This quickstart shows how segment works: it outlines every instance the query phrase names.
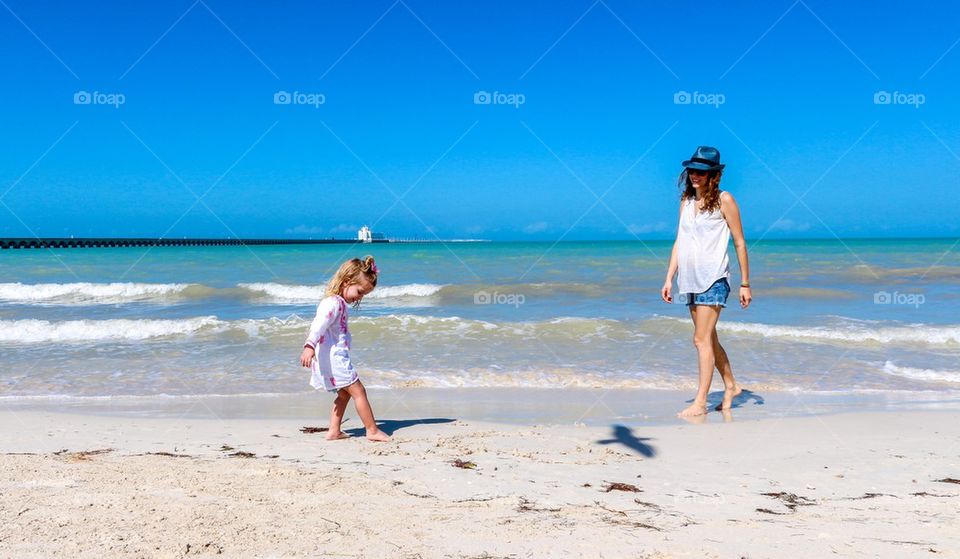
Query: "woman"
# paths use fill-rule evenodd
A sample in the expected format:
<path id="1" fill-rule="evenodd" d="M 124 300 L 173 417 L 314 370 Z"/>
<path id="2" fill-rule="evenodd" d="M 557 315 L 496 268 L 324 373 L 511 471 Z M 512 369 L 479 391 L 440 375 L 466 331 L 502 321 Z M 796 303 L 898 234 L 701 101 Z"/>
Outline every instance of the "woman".
<path id="1" fill-rule="evenodd" d="M 720 163 L 720 152 L 714 147 L 700 146 L 689 160 L 683 162 L 684 171 L 680 175 L 677 186 L 681 189 L 678 233 L 673 248 L 664 285 L 661 292 L 662 299 L 669 304 L 673 301 L 671 293 L 674 275 L 678 275 L 678 290 L 681 300 L 687 304 L 694 326 L 694 343 L 699 357 L 699 387 L 693 403 L 678 414 L 684 417 L 700 416 L 707 413 L 707 399 L 715 367 L 719 370 L 725 386 L 722 402 L 716 409 L 729 411 L 733 400 L 741 391 L 735 380 L 728 357 L 718 338 L 716 325 L 730 291 L 729 278 L 728 244 L 732 234 L 741 272 L 739 299 L 742 307 L 746 309 L 752 300 L 750 288 L 747 250 L 743 235 L 739 209 L 732 195 L 718 189 L 724 165 Z"/>

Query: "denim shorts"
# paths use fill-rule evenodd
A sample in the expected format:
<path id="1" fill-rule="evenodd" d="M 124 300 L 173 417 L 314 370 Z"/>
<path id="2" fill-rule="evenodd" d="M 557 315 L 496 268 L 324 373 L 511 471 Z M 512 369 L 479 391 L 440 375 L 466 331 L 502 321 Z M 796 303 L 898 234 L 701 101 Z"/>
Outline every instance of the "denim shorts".
<path id="1" fill-rule="evenodd" d="M 687 306 L 701 305 L 705 305 L 725 307 L 727 299 L 731 290 L 727 278 L 723 277 L 716 281 L 705 291 L 701 293 L 688 293 L 681 295 Z"/>

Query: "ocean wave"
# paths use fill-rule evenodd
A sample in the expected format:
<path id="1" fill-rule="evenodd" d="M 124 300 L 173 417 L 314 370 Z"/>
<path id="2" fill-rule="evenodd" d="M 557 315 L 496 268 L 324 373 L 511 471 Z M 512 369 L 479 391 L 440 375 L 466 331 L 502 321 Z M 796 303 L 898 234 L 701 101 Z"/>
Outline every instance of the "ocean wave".
<path id="1" fill-rule="evenodd" d="M 365 300 L 370 299 L 381 299 L 399 297 L 429 297 L 438 294 L 446 285 L 413 283 L 415 284 L 410 284 L 394 286 L 384 286 L 378 287 L 364 298 Z"/>
<path id="2" fill-rule="evenodd" d="M 883 371 L 892 375 L 909 379 L 915 380 L 935 382 L 960 383 L 960 371 L 950 371 L 905 367 L 896 365 L 891 361 L 886 361 L 883 367 Z"/>
<path id="3" fill-rule="evenodd" d="M 960 344 L 960 325 L 939 325 L 917 324 L 890 326 L 876 326 L 866 321 L 848 320 L 849 324 L 829 326 L 795 326 L 755 323 L 722 321 L 717 324 L 717 331 L 771 338 L 794 339 L 821 343 L 918 344 L 955 346 Z M 676 317 L 660 317 L 674 321 L 690 322 Z"/>
<path id="4" fill-rule="evenodd" d="M 0 283 L 0 302 L 34 305 L 59 305 L 74 306 L 135 303 L 152 303 L 163 304 L 210 298 L 226 298 L 237 299 L 250 304 L 300 305 L 315 305 L 324 297 L 326 284 L 285 284 L 270 282 L 254 282 L 218 287 L 196 283 L 139 283 L 129 282 L 99 283 L 77 282 L 32 284 L 16 283 Z M 561 297 L 601 299 L 609 296 L 610 290 L 617 286 L 610 284 L 567 282 L 537 282 L 512 284 L 450 284 L 414 283 L 395 285 L 381 285 L 365 297 L 365 301 L 381 306 L 411 307 L 420 306 L 472 304 L 479 298 L 495 299 L 500 295 L 522 296 L 527 299 Z"/>
<path id="5" fill-rule="evenodd" d="M 509 342 L 513 340 L 570 342 L 609 341 L 629 343 L 653 336 L 662 337 L 666 320 L 673 324 L 687 321 L 674 317 L 657 316 L 646 320 L 622 320 L 603 318 L 564 317 L 535 321 L 492 321 L 454 316 L 437 316 L 397 313 L 380 315 L 359 315 L 351 318 L 351 331 L 377 341 L 410 341 L 419 344 L 450 344 L 462 340 L 485 342 Z M 292 315 L 282 318 L 221 320 L 213 315 L 178 319 L 86 319 L 59 321 L 27 319 L 0 320 L 0 342 L 17 343 L 121 341 L 185 337 L 196 335 L 243 335 L 250 338 L 265 338 L 282 343 L 305 334 L 313 316 Z M 718 331 L 730 334 L 825 344 L 918 344 L 953 347 L 960 345 L 960 327 L 953 325 L 882 325 L 852 320 L 849 324 L 813 327 L 740 322 L 719 322 Z"/>
<path id="6" fill-rule="evenodd" d="M 33 344 L 40 343 L 62 343 L 120 341 L 139 341 L 163 337 L 192 335 L 204 330 L 223 328 L 229 324 L 212 316 L 176 320 L 158 319 L 127 319 L 48 321 L 31 319 L 15 320 L 0 320 L 0 342 Z"/>
<path id="7" fill-rule="evenodd" d="M 518 321 L 504 322 L 495 322 L 457 317 L 441 317 L 406 314 L 391 314 L 377 317 L 361 317 L 351 320 L 351 329 L 362 335 L 409 338 L 420 343 L 454 343 L 460 340 L 467 340 L 492 343 L 497 342 L 531 341 L 588 342 L 594 340 L 605 340 L 627 342 L 647 337 L 646 333 L 640 332 L 629 323 L 613 319 L 564 317 L 547 320 L 523 322 Z"/>
<path id="8" fill-rule="evenodd" d="M 63 283 L 24 284 L 19 283 L 0 283 L 0 301 L 24 303 L 81 305 L 88 304 L 107 304 L 162 299 L 193 294 L 198 296 L 204 287 L 195 284 L 175 283 L 160 284 L 150 283 L 91 283 L 85 282 Z"/>
<path id="9" fill-rule="evenodd" d="M 952 326 L 937 327 L 926 325 L 894 326 L 872 328 L 854 327 L 802 327 L 749 323 L 726 322 L 718 324 L 718 330 L 739 333 L 754 334 L 766 337 L 790 338 L 858 343 L 914 343 L 938 345 L 960 345 L 960 327 Z"/>
<path id="10" fill-rule="evenodd" d="M 300 303 L 318 302 L 324 297 L 325 285 L 288 285 L 273 283 L 242 283 L 237 285 L 254 297 L 265 299 L 275 302 L 289 303 L 293 302 Z"/>
<path id="11" fill-rule="evenodd" d="M 609 291 L 607 286 L 572 282 L 568 283 L 479 284 L 447 284 L 415 283 L 390 286 L 379 286 L 363 299 L 366 301 L 411 298 L 436 298 L 455 303 L 473 302 L 476 297 L 483 294 L 490 296 L 498 294 L 516 294 L 528 297 L 537 296 L 567 295 L 604 297 Z M 274 283 L 242 283 L 237 286 L 248 291 L 256 298 L 278 303 L 315 303 L 324 297 L 325 285 L 290 285 Z"/>
<path id="12" fill-rule="evenodd" d="M 54 321 L 27 319 L 19 320 L 0 320 L 0 343 L 25 344 L 141 341 L 161 338 L 176 339 L 199 335 L 240 335 L 288 343 L 305 335 L 312 318 L 293 314 L 285 318 L 222 320 L 212 316 L 177 319 L 118 319 Z M 374 340 L 394 340 L 448 344 L 463 340 L 486 342 L 521 340 L 589 341 L 595 339 L 626 341 L 642 338 L 646 335 L 619 321 L 608 319 L 564 318 L 532 322 L 494 322 L 456 317 L 441 317 L 406 314 L 391 314 L 380 316 L 362 316 L 351 319 L 351 329 L 355 334 Z"/>
<path id="13" fill-rule="evenodd" d="M 237 286 L 247 290 L 257 297 L 280 303 L 318 303 L 324 296 L 326 285 L 289 285 L 273 283 L 242 283 Z M 414 283 L 394 286 L 380 286 L 364 298 L 367 300 L 372 300 L 406 297 L 428 297 L 436 294 L 446 286 L 443 285 Z"/>
<path id="14" fill-rule="evenodd" d="M 129 282 L 99 283 L 77 282 L 73 283 L 46 283 L 40 284 L 0 283 L 0 301 L 10 303 L 73 306 L 143 302 L 155 302 L 160 303 L 217 296 L 237 297 L 254 301 L 284 304 L 314 304 L 324 297 L 325 285 L 287 285 L 275 283 L 241 283 L 235 287 L 217 288 L 201 284 L 179 283 L 135 283 Z M 433 284 L 416 283 L 394 286 L 382 286 L 367 296 L 367 300 L 379 300 L 399 298 L 420 298 L 434 296 L 447 286 Z"/>

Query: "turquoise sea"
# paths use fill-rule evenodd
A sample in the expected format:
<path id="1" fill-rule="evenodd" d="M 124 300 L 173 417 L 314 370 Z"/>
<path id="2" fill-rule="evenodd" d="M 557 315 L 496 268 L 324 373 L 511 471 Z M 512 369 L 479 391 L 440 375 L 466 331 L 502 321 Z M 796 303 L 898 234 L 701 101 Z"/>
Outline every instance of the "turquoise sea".
<path id="1" fill-rule="evenodd" d="M 366 385 L 373 388 L 580 387 L 694 390 L 696 379 L 696 358 L 688 312 L 682 304 L 665 305 L 659 298 L 671 241 L 534 243 L 476 242 L 33 250 L 0 250 L 0 397 L 6 400 L 91 399 L 130 397 L 309 393 L 308 372 L 297 365 L 301 344 L 327 278 L 344 258 L 374 254 L 381 269 L 380 285 L 352 315 L 353 356 Z M 921 393 L 951 394 L 960 389 L 960 257 L 955 239 L 763 241 L 749 244 L 754 304 L 745 311 L 735 301 L 740 276 L 731 247 L 732 294 L 718 330 L 741 383 L 758 391 Z"/>

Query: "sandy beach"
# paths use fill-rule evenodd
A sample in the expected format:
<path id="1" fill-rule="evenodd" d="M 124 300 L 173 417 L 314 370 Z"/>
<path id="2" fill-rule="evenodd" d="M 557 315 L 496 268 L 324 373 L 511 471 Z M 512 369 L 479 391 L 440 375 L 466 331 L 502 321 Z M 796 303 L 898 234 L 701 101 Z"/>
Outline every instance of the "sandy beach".
<path id="1" fill-rule="evenodd" d="M 379 445 L 364 440 L 352 415 L 344 425 L 353 437 L 333 443 L 307 428 L 327 425 L 297 419 L 139 418 L 7 408 L 3 411 L 0 554 L 6 557 L 92 556 L 157 557 L 213 556 L 262 557 L 783 557 L 801 552 L 804 557 L 956 557 L 960 544 L 960 428 L 955 411 L 867 412 L 725 421 L 715 412 L 701 425 L 678 421 L 659 425 L 510 424 L 423 415 L 382 421 L 394 441 Z"/>
<path id="2" fill-rule="evenodd" d="M 0 145 L 0 558 L 702 559 L 960 558 L 960 226 L 951 171 L 960 164 L 958 1 L 904 2 L 451 2 L 404 0 L 269 3 L 217 0 L 58 2 L 0 0 L 3 141 Z"/>

